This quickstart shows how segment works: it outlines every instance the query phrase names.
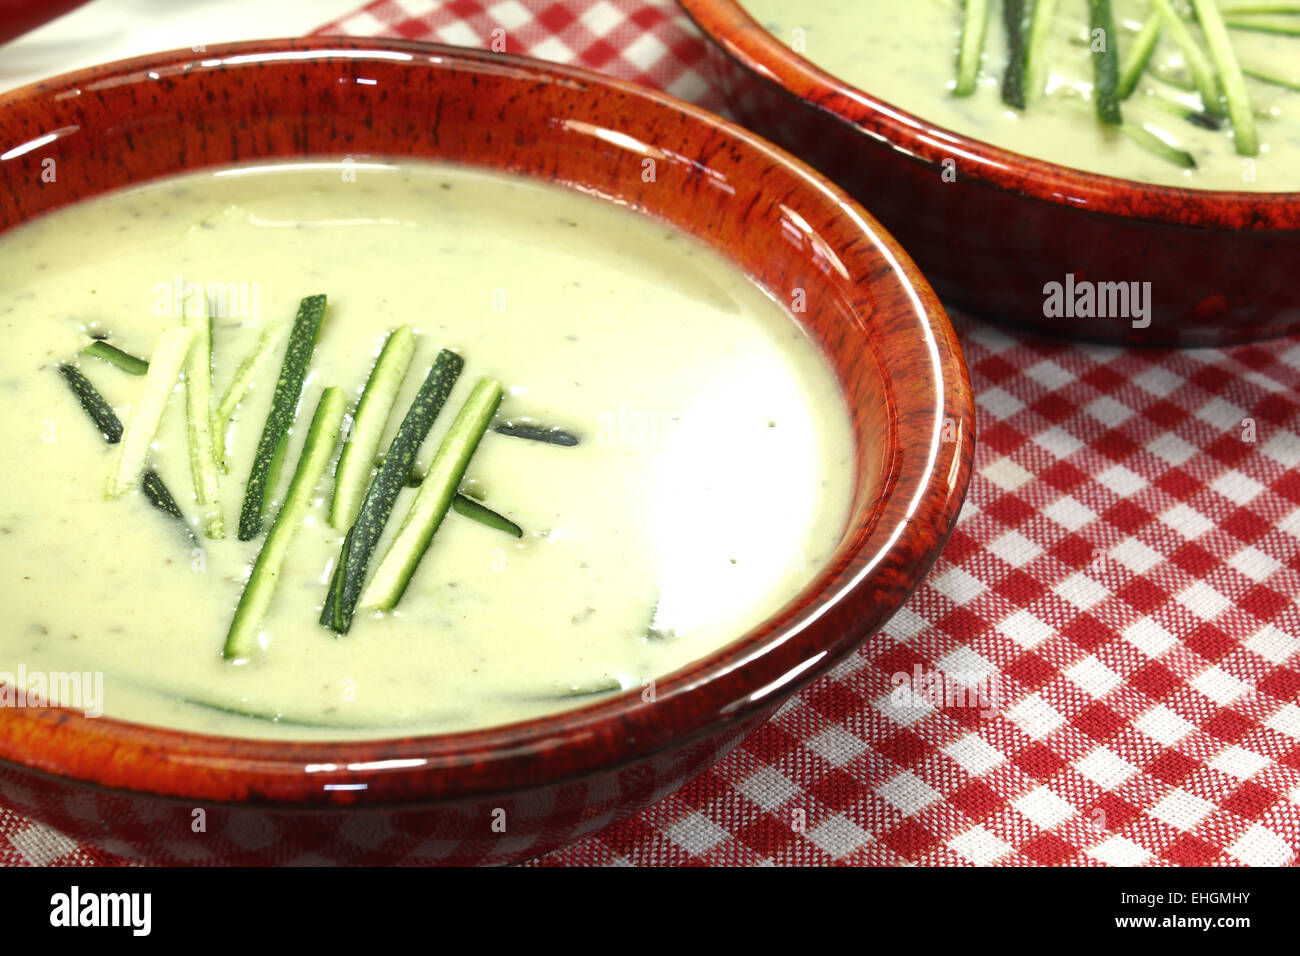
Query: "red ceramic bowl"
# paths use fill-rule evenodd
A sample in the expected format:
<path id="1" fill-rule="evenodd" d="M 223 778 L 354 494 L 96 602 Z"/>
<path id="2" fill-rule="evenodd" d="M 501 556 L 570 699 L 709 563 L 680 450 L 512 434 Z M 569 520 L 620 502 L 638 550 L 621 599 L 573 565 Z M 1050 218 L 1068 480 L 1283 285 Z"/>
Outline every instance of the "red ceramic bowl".
<path id="1" fill-rule="evenodd" d="M 0 44 L 5 43 L 84 4 L 88 0 L 0 0 Z"/>
<path id="2" fill-rule="evenodd" d="M 938 300 L 899 247 L 861 208 L 816 173 L 744 130 L 654 92 L 585 72 L 499 55 L 396 41 L 298 39 L 254 42 L 144 57 L 79 72 L 0 96 L 0 231 L 69 203 L 155 177 L 243 160 L 343 154 L 441 159 L 517 173 L 600 196 L 665 221 L 719 250 L 783 301 L 796 286 L 807 290 L 807 311 L 797 316 L 830 358 L 851 409 L 857 442 L 855 497 L 843 539 L 823 574 L 781 612 L 716 654 L 660 681 L 653 704 L 635 692 L 544 719 L 468 733 L 347 743 L 248 741 L 175 732 L 56 710 L 0 709 L 0 798 L 16 809 L 123 856 L 161 862 L 504 862 L 535 855 L 625 818 L 658 799 L 715 761 L 792 694 L 851 651 L 897 609 L 932 563 L 956 518 L 967 483 L 973 446 L 972 395 L 959 347 Z M 58 184 L 42 183 L 42 162 L 57 159 Z M 656 159 L 656 182 L 643 181 L 644 159 Z M 194 832 L 200 807 L 206 829 Z"/>
<path id="3" fill-rule="evenodd" d="M 916 260 L 944 300 L 996 321 L 1087 339 L 1149 345 L 1202 345 L 1240 342 L 1300 331 L 1300 300 L 1293 277 L 1300 266 L 1300 193 L 1254 193 L 1192 190 L 1151 185 L 1084 172 L 1026 157 L 933 126 L 833 77 L 794 52 L 758 24 L 736 0 L 678 0 L 708 38 L 715 73 L 733 111 L 752 128 L 812 163 L 865 204 Z M 1044 317 L 1044 286 L 1072 273 L 1077 281 L 1151 281 L 1152 311 L 1145 329 L 1122 319 L 1065 319 Z M 944 181 L 943 160 L 956 162 L 957 181 Z"/>

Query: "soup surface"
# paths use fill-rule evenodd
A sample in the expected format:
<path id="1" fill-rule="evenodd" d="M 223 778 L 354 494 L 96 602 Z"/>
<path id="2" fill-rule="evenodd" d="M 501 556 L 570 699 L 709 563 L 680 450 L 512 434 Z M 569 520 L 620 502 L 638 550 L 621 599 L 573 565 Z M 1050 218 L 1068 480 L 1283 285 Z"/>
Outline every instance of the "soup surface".
<path id="1" fill-rule="evenodd" d="M 1088 171 L 1150 183 L 1189 188 L 1281 192 L 1300 191 L 1300 90 L 1245 76 L 1261 147 L 1251 160 L 1237 154 L 1230 125 L 1225 119 L 1207 130 L 1197 93 L 1183 88 L 1190 76 L 1178 44 L 1163 30 L 1146 72 L 1121 107 L 1125 123 L 1148 131 L 1192 156 L 1196 167 L 1186 169 L 1097 121 L 1091 100 L 1094 78 L 1087 5 L 1083 1 L 1058 4 L 1047 49 L 1049 69 L 1043 96 L 1021 111 L 1004 104 L 1000 90 L 1009 55 L 1001 0 L 992 2 L 979 80 L 972 96 L 953 95 L 963 0 L 741 0 L 744 7 L 775 36 L 832 75 L 937 126 L 1029 156 Z M 1300 37 L 1233 29 L 1228 32 L 1241 67 L 1300 87 Z M 1122 62 L 1150 9 L 1146 0 L 1112 0 Z M 1206 49 L 1197 25 L 1187 24 L 1195 42 Z M 1196 109 L 1196 123 L 1170 111 Z"/>
<path id="2" fill-rule="evenodd" d="M 176 178 L 66 208 L 0 237 L 0 327 L 6 344 L 1 358 L 0 577 L 5 583 L 0 678 L 57 681 L 60 674 L 102 675 L 102 700 L 81 708 L 139 722 L 239 736 L 350 737 L 488 726 L 585 704 L 605 688 L 637 688 L 726 644 L 793 598 L 837 545 L 848 510 L 854 458 L 847 415 L 829 365 L 787 313 L 730 264 L 662 224 L 570 191 L 458 167 L 350 162 L 232 168 Z M 321 390 L 338 384 L 354 403 L 390 330 L 406 324 L 416 331 L 415 359 L 400 389 L 380 449 L 385 449 L 439 349 L 456 349 L 466 366 L 419 454 L 413 473 L 421 475 L 477 377 L 493 376 L 506 387 L 497 420 L 526 418 L 572 432 L 579 444 L 564 446 L 486 432 L 460 488 L 517 523 L 521 538 L 448 513 L 394 612 L 359 614 L 349 634 L 337 636 L 317 621 L 344 534 L 327 521 L 334 473 L 331 463 L 293 540 L 254 652 L 243 664 L 222 660 L 223 640 L 264 536 L 243 543 L 234 533 L 251 462 L 268 412 L 284 345 L 260 371 L 230 426 L 220 492 L 228 533 L 221 541 L 202 537 L 188 461 L 184 381 L 173 388 L 150 459 L 198 533 L 198 547 L 136 490 L 110 501 L 104 495 L 115 452 L 89 420 L 56 367 L 72 359 L 125 420 L 145 380 L 78 352 L 96 335 L 137 356 L 149 357 L 163 329 L 179 324 L 183 289 L 202 282 L 213 314 L 214 399 L 269 325 L 293 319 L 300 297 L 321 292 L 330 297 L 275 497 L 283 499 Z M 382 555 L 416 492 L 402 490 L 376 554 Z"/>

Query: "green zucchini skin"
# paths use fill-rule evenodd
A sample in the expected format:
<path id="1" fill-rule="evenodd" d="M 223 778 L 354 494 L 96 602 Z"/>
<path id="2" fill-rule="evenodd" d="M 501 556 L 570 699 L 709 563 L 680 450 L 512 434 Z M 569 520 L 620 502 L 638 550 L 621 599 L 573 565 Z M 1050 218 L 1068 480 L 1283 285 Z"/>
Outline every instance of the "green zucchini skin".
<path id="1" fill-rule="evenodd" d="M 1227 28 L 1250 32 L 1257 32 L 1287 36 L 1300 36 L 1300 23 L 1280 18 L 1255 18 L 1248 16 L 1233 15 L 1235 11 L 1223 10 L 1224 24 Z M 1281 12 L 1292 13 L 1296 12 L 1289 10 Z"/>
<path id="2" fill-rule="evenodd" d="M 447 512 L 473 455 L 482 439 L 503 396 L 503 388 L 497 380 L 485 377 L 478 380 L 443 439 L 426 475 L 397 533 L 361 597 L 363 607 L 390 611 L 400 600 Z"/>
<path id="3" fill-rule="evenodd" d="M 94 386 L 79 369 L 70 364 L 59 364 L 57 368 L 89 417 L 109 444 L 119 443 L 123 433 L 123 425 L 111 407 Z"/>
<path id="4" fill-rule="evenodd" d="M 1248 76 L 1260 82 L 1300 92 L 1300 82 L 1275 74 L 1252 68 L 1242 68 L 1243 75 Z"/>
<path id="5" fill-rule="evenodd" d="M 523 530 L 511 520 L 480 503 L 461 494 L 456 494 L 451 503 L 452 508 L 459 514 L 492 529 L 504 532 L 516 538 L 522 538 Z"/>
<path id="6" fill-rule="evenodd" d="M 330 525 L 341 530 L 350 529 L 357 517 L 370 476 L 374 458 L 391 413 L 397 393 L 405 379 L 414 354 L 415 335 L 409 326 L 401 326 L 390 334 L 370 374 L 354 414 L 351 432 L 343 448 L 335 474 L 335 487 L 330 513 Z"/>
<path id="7" fill-rule="evenodd" d="M 1059 0 L 1036 0 L 1025 39 L 1024 65 L 1024 100 L 1030 105 L 1044 93 L 1048 71 L 1047 53 L 1050 46 L 1050 33 Z"/>
<path id="8" fill-rule="evenodd" d="M 1090 19 L 1092 31 L 1102 31 L 1104 39 L 1104 51 L 1093 50 L 1093 58 L 1095 81 L 1094 92 L 1098 117 L 1103 124 L 1118 125 L 1123 122 L 1119 95 L 1119 75 L 1118 34 L 1110 0 L 1089 0 Z"/>
<path id="9" fill-rule="evenodd" d="M 236 409 L 252 385 L 264 363 L 278 346 L 289 329 L 289 323 L 285 322 L 268 327 L 262 334 L 253 350 L 242 360 L 219 402 L 215 412 L 212 429 L 215 452 L 219 466 L 223 472 L 228 471 L 226 460 L 226 435 L 230 421 Z"/>
<path id="10" fill-rule="evenodd" d="M 311 422 L 306 440 L 285 501 L 259 553 L 235 612 L 222 653 L 227 661 L 245 660 L 252 656 L 257 647 L 257 631 L 270 604 L 292 539 L 307 512 L 316 487 L 326 472 L 337 443 L 347 404 L 345 395 L 341 388 L 333 387 L 324 391 Z"/>
<path id="11" fill-rule="evenodd" d="M 59 371 L 81 403 L 82 407 L 109 444 L 115 444 L 120 441 L 123 431 L 122 423 L 108 403 L 89 380 L 76 367 L 69 364 L 58 365 Z M 179 520 L 191 543 L 197 544 L 197 540 L 180 508 L 157 472 L 150 468 L 143 473 L 141 488 L 151 505 L 166 514 Z"/>
<path id="12" fill-rule="evenodd" d="M 141 490 L 152 506 L 167 515 L 177 520 L 179 526 L 189 547 L 194 548 L 199 547 L 199 541 L 184 514 L 157 472 L 150 468 L 143 473 L 141 481 Z"/>
<path id="13" fill-rule="evenodd" d="M 225 522 L 220 503 L 219 472 L 212 431 L 212 321 L 205 297 L 201 292 L 185 299 L 185 324 L 195 329 L 195 337 L 184 367 L 187 434 L 192 485 L 196 502 L 206 508 L 202 521 L 205 537 L 219 539 L 225 537 Z"/>
<path id="14" fill-rule="evenodd" d="M 1126 100 L 1132 95 L 1141 76 L 1147 68 L 1156 47 L 1163 24 L 1163 16 L 1157 8 L 1148 15 L 1134 41 L 1129 53 L 1121 65 L 1117 95 L 1120 100 Z"/>
<path id="15" fill-rule="evenodd" d="M 130 374 L 141 376 L 146 374 L 149 366 L 148 362 L 122 350 L 101 339 L 92 343 L 81 350 L 81 354 L 96 358 L 113 365 Z"/>
<path id="16" fill-rule="evenodd" d="M 493 426 L 493 431 L 501 435 L 563 446 L 575 446 L 579 444 L 579 437 L 557 427 L 546 426 L 531 422 L 504 421 Z"/>
<path id="17" fill-rule="evenodd" d="M 1121 133 L 1152 154 L 1183 168 L 1194 169 L 1197 165 L 1195 159 L 1191 154 L 1168 143 L 1144 127 L 1125 122 L 1119 128 Z"/>
<path id="18" fill-rule="evenodd" d="M 283 459 L 283 446 L 292 425 L 327 304 L 327 297 L 323 294 L 305 297 L 301 300 L 272 399 L 271 407 L 252 463 L 239 523 L 238 538 L 244 541 L 250 540 L 260 534 L 265 523 L 267 506 L 273 494 L 279 470 L 275 465 Z"/>
<path id="19" fill-rule="evenodd" d="M 147 469 L 144 473 L 142 479 L 142 490 L 152 505 L 167 514 L 180 519 L 184 520 L 185 516 L 155 470 Z"/>
<path id="20" fill-rule="evenodd" d="M 1235 147 L 1238 154 L 1247 157 L 1257 156 L 1260 148 L 1259 137 L 1248 89 L 1222 14 L 1215 0 L 1193 0 L 1193 5 L 1210 53 L 1210 58 L 1226 100 L 1227 110 L 1233 129 Z"/>
<path id="21" fill-rule="evenodd" d="M 1018 109 L 1025 109 L 1027 104 L 1026 89 L 1026 65 L 1030 24 L 1035 0 L 1004 0 L 1004 22 L 1007 34 L 1008 60 L 1001 87 L 1002 100 L 1008 105 Z"/>
<path id="22" fill-rule="evenodd" d="M 140 394 L 125 423 L 122 438 L 105 489 L 106 499 L 118 498 L 137 485 L 149 458 L 151 446 L 170 401 L 171 393 L 182 374 L 184 366 L 195 339 L 195 330 L 189 326 L 165 328 L 159 336 Z"/>
<path id="23" fill-rule="evenodd" d="M 954 88 L 954 96 L 969 96 L 975 91 L 980 61 L 985 44 L 989 7 L 988 0 L 965 0 L 961 41 L 959 49 L 957 78 Z"/>
<path id="24" fill-rule="evenodd" d="M 368 565 L 399 494 L 410 474 L 419 450 L 462 370 L 465 361 L 457 354 L 444 349 L 439 354 L 406 414 L 367 491 L 355 521 L 346 538 L 330 584 L 320 622 L 340 634 L 348 632 L 364 584 Z"/>

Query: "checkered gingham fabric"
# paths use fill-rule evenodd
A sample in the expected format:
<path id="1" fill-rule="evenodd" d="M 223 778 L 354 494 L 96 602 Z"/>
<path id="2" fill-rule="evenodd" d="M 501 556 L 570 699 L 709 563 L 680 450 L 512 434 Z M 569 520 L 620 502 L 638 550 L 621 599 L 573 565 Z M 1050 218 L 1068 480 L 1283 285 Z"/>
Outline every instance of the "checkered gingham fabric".
<path id="1" fill-rule="evenodd" d="M 1300 339 L 1227 349 L 1148 351 L 1055 342 L 957 317 L 977 396 L 978 451 L 967 504 L 949 546 L 909 604 L 854 656 L 801 694 L 713 769 L 636 818 L 542 859 L 547 864 L 847 864 L 1292 865 L 1300 842 Z M 499 26 L 509 50 L 595 67 L 714 107 L 700 36 L 669 1 L 380 0 L 318 32 L 398 36 L 489 47 Z M 0 863 L 114 863 L 115 859 L 0 809 Z M 916 675 L 948 689 L 948 698 L 917 686 Z"/>

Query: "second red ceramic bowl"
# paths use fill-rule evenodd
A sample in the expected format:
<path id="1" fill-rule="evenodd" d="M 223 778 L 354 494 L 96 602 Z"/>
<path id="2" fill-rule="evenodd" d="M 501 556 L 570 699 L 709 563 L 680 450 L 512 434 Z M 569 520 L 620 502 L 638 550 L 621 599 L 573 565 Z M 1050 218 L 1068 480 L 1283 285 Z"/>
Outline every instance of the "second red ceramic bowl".
<path id="1" fill-rule="evenodd" d="M 1214 192 L 1150 185 L 1076 170 L 1023 156 L 937 127 L 819 69 L 760 26 L 736 0 L 678 0 L 711 41 L 712 63 L 731 108 L 747 125 L 812 163 L 865 204 L 907 249 L 945 300 L 992 320 L 1090 340 L 1157 346 L 1228 344 L 1300 332 L 1300 301 L 1294 278 L 1300 263 L 1300 193 Z M 1142 319 L 1048 317 L 1044 310 L 1046 284 L 1065 283 L 1068 274 L 1077 282 L 1151 282 L 1151 312 Z M 946 161 L 957 176 L 944 176 Z"/>
<path id="2" fill-rule="evenodd" d="M 538 854 L 634 814 L 715 761 L 794 693 L 853 650 L 898 608 L 928 569 L 956 520 L 968 479 L 973 443 L 972 395 L 959 348 L 941 306 L 905 254 L 863 209 L 809 168 L 736 126 L 669 98 L 587 72 L 492 54 L 394 41 L 308 39 L 249 43 L 146 57 L 79 72 L 0 96 L 0 232 L 66 204 L 169 174 L 243 161 L 357 155 L 459 162 L 535 178 L 604 198 L 675 226 L 717 250 L 783 302 L 791 288 L 806 289 L 807 311 L 795 316 L 829 358 L 851 413 L 857 448 L 852 513 L 838 548 L 817 580 L 775 616 L 715 654 L 661 680 L 652 704 L 635 692 L 543 719 L 467 733 L 340 743 L 254 741 L 189 734 L 56 710 L 0 709 L 0 798 L 9 806 L 122 856 L 156 862 L 506 862 Z M 42 166 L 53 157 L 59 170 L 57 184 L 42 182 Z M 657 165 L 651 181 L 643 175 L 647 158 Z"/>

